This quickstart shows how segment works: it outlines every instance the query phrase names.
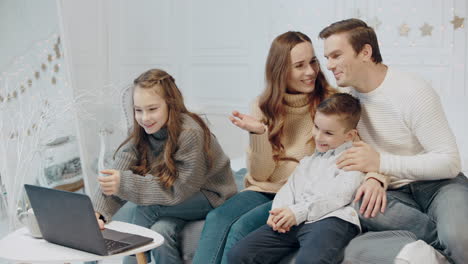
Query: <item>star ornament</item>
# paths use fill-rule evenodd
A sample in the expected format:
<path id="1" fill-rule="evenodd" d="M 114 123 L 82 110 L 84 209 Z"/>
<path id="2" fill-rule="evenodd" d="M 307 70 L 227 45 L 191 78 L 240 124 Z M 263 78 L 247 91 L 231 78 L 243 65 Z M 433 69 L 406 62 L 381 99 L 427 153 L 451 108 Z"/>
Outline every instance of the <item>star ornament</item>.
<path id="1" fill-rule="evenodd" d="M 459 28 L 463 28 L 464 26 L 464 19 L 466 18 L 455 16 L 453 20 L 450 22 L 453 24 L 454 30 L 458 29 Z"/>
<path id="2" fill-rule="evenodd" d="M 408 37 L 408 34 L 411 29 L 410 28 L 405 22 L 404 24 L 402 24 L 399 28 L 399 32 L 400 36 L 404 36 Z"/>
<path id="3" fill-rule="evenodd" d="M 423 23 L 425 24 L 421 27 L 420 28 L 422 36 L 431 36 L 432 34 L 433 26 L 430 25 L 426 23 Z"/>

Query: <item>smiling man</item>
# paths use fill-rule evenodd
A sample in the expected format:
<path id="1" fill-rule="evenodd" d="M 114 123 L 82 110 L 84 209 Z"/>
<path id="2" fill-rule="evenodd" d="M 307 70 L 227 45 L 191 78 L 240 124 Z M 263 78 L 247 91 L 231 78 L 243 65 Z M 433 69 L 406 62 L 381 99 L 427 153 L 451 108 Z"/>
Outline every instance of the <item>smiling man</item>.
<path id="1" fill-rule="evenodd" d="M 457 263 L 468 263 L 468 232 L 465 222 L 468 217 L 468 180 L 461 172 L 460 158 L 454 135 L 449 126 L 438 95 L 430 85 L 416 75 L 401 72 L 394 68 L 383 64 L 376 35 L 373 29 L 359 19 L 349 19 L 334 23 L 322 30 L 319 35 L 324 41 L 324 54 L 328 61 L 327 68 L 332 71 L 339 87 L 352 87 L 351 92 L 360 99 L 363 110 L 358 130 L 363 142 L 356 143 L 338 159 L 337 166 L 346 170 L 358 170 L 366 172 L 376 172 L 390 176 L 390 183 L 387 195 L 388 205 L 385 214 L 373 214 L 374 218 L 367 218 L 374 207 L 380 207 L 382 198 L 373 191 L 357 192 L 356 199 L 363 195 L 363 205 L 360 209 L 362 226 L 371 231 L 406 229 L 440 250 Z M 376 191 L 375 181 L 367 180 L 361 188 L 372 185 Z"/>

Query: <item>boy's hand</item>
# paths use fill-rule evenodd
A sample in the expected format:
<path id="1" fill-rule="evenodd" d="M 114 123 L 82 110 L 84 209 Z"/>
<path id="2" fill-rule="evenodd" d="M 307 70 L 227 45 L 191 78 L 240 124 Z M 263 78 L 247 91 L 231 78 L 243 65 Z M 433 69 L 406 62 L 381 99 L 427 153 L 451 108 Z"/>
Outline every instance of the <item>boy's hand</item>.
<path id="1" fill-rule="evenodd" d="M 380 168 L 380 156 L 379 152 L 375 151 L 370 145 L 361 141 L 353 142 L 353 146 L 341 154 L 336 163 L 337 167 L 346 171 L 376 172 L 379 172 Z"/>
<path id="2" fill-rule="evenodd" d="M 380 212 L 384 214 L 387 203 L 387 199 L 386 192 L 379 181 L 373 178 L 369 178 L 360 186 L 356 192 L 355 198 L 353 202 L 356 202 L 363 198 L 359 212 L 362 215 L 366 218 L 374 217 Z"/>
<path id="3" fill-rule="evenodd" d="M 105 229 L 104 225 L 104 221 L 101 219 L 100 218 L 100 214 L 96 212 L 95 211 L 95 215 L 97 219 L 97 220 L 100 230 L 104 230 Z"/>
<path id="4" fill-rule="evenodd" d="M 229 116 L 230 121 L 235 125 L 242 129 L 247 131 L 253 133 L 260 135 L 264 133 L 265 133 L 266 130 L 264 125 L 259 121 L 253 117 L 249 115 L 243 114 L 237 111 L 233 111 L 231 116 Z"/>
<path id="5" fill-rule="evenodd" d="M 287 207 L 282 207 L 284 208 L 276 208 L 270 211 L 270 216 L 272 216 L 273 227 L 273 231 L 274 230 L 281 233 L 285 233 L 289 231 L 291 227 L 297 224 L 295 216 L 293 212 Z"/>
<path id="6" fill-rule="evenodd" d="M 274 222 L 273 223 L 273 219 L 274 215 L 270 214 L 267 220 L 267 225 L 271 227 L 275 230 L 276 226 Z"/>
<path id="7" fill-rule="evenodd" d="M 277 208 L 269 211 L 270 214 L 267 221 L 267 225 L 268 225 L 275 231 L 283 233 L 286 233 L 291 228 L 279 228 L 276 224 L 275 219 L 277 222 L 276 216 L 281 212 L 282 208 Z"/>
<path id="8" fill-rule="evenodd" d="M 121 175 L 120 171 L 116 170 L 102 170 L 101 173 L 109 175 L 107 176 L 99 176 L 98 179 L 102 192 L 107 195 L 112 195 L 117 193 L 119 189 L 120 185 L 120 181 Z"/>

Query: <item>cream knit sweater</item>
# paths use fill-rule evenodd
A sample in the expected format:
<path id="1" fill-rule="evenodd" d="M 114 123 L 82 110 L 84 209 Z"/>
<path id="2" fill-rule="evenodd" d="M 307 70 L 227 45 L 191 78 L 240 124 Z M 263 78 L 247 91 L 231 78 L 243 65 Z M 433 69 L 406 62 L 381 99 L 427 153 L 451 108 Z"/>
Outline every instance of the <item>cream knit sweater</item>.
<path id="1" fill-rule="evenodd" d="M 275 193 L 283 186 L 298 164 L 297 162 L 291 161 L 281 161 L 276 164 L 273 159 L 273 154 L 271 145 L 268 139 L 268 131 L 261 135 L 250 134 L 250 145 L 248 151 L 247 167 L 249 172 L 246 176 L 244 181 L 247 190 L 271 193 Z M 286 156 L 300 160 L 304 157 L 313 154 L 315 147 L 313 140 L 311 142 L 312 135 L 313 123 L 308 102 L 308 98 L 306 94 L 286 94 L 285 99 L 285 106 L 286 114 L 284 122 L 283 135 L 281 142 L 284 146 Z M 252 115 L 256 118 L 260 120 L 263 116 L 257 102 L 253 105 Z"/>

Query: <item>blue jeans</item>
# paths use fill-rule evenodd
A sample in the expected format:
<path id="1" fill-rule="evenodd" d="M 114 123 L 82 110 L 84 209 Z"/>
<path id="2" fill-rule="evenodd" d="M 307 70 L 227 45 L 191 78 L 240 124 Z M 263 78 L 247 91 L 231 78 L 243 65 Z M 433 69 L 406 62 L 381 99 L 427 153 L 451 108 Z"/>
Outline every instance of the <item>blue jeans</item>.
<path id="1" fill-rule="evenodd" d="M 461 172 L 456 178 L 431 181 L 420 181 L 411 183 L 400 188 L 387 191 L 388 206 L 384 214 L 379 214 L 373 218 L 364 218 L 361 214 L 360 218 L 361 224 L 365 229 L 371 231 L 394 230 L 408 230 L 414 233 L 418 238 L 423 240 L 433 246 L 450 259 L 457 263 L 468 263 L 468 229 L 465 224 L 468 218 L 468 180 Z"/>
<path id="2" fill-rule="evenodd" d="M 305 224 L 303 223 L 297 226 L 293 226 L 289 232 L 283 233 L 279 233 L 275 231 L 269 226 L 265 225 L 250 234 L 232 248 L 228 255 L 228 264 L 279 263 L 282 258 L 299 248 L 295 263 L 339 263 L 343 260 L 345 247 L 351 240 L 359 234 L 359 228 L 355 225 L 335 217 L 323 219 L 313 223 Z"/>
<path id="3" fill-rule="evenodd" d="M 161 246 L 152 250 L 152 255 L 157 263 L 170 263 L 172 264 L 183 263 L 179 249 L 180 247 L 179 235 L 186 222 L 204 219 L 213 208 L 203 193 L 198 193 L 180 204 L 172 206 L 153 205 L 147 206 L 137 206 L 134 212 L 132 223 L 138 225 L 148 228 L 151 228 L 162 235 L 165 240 Z M 123 262 L 126 264 L 136 263 L 136 257 L 126 257 Z"/>
<path id="4" fill-rule="evenodd" d="M 268 194 L 252 191 L 242 191 L 225 202 L 225 203 L 208 214 L 206 220 L 198 247 L 193 260 L 193 264 L 202 264 L 227 262 L 227 258 L 226 254 L 235 243 L 250 233 L 266 223 L 274 194 Z"/>

